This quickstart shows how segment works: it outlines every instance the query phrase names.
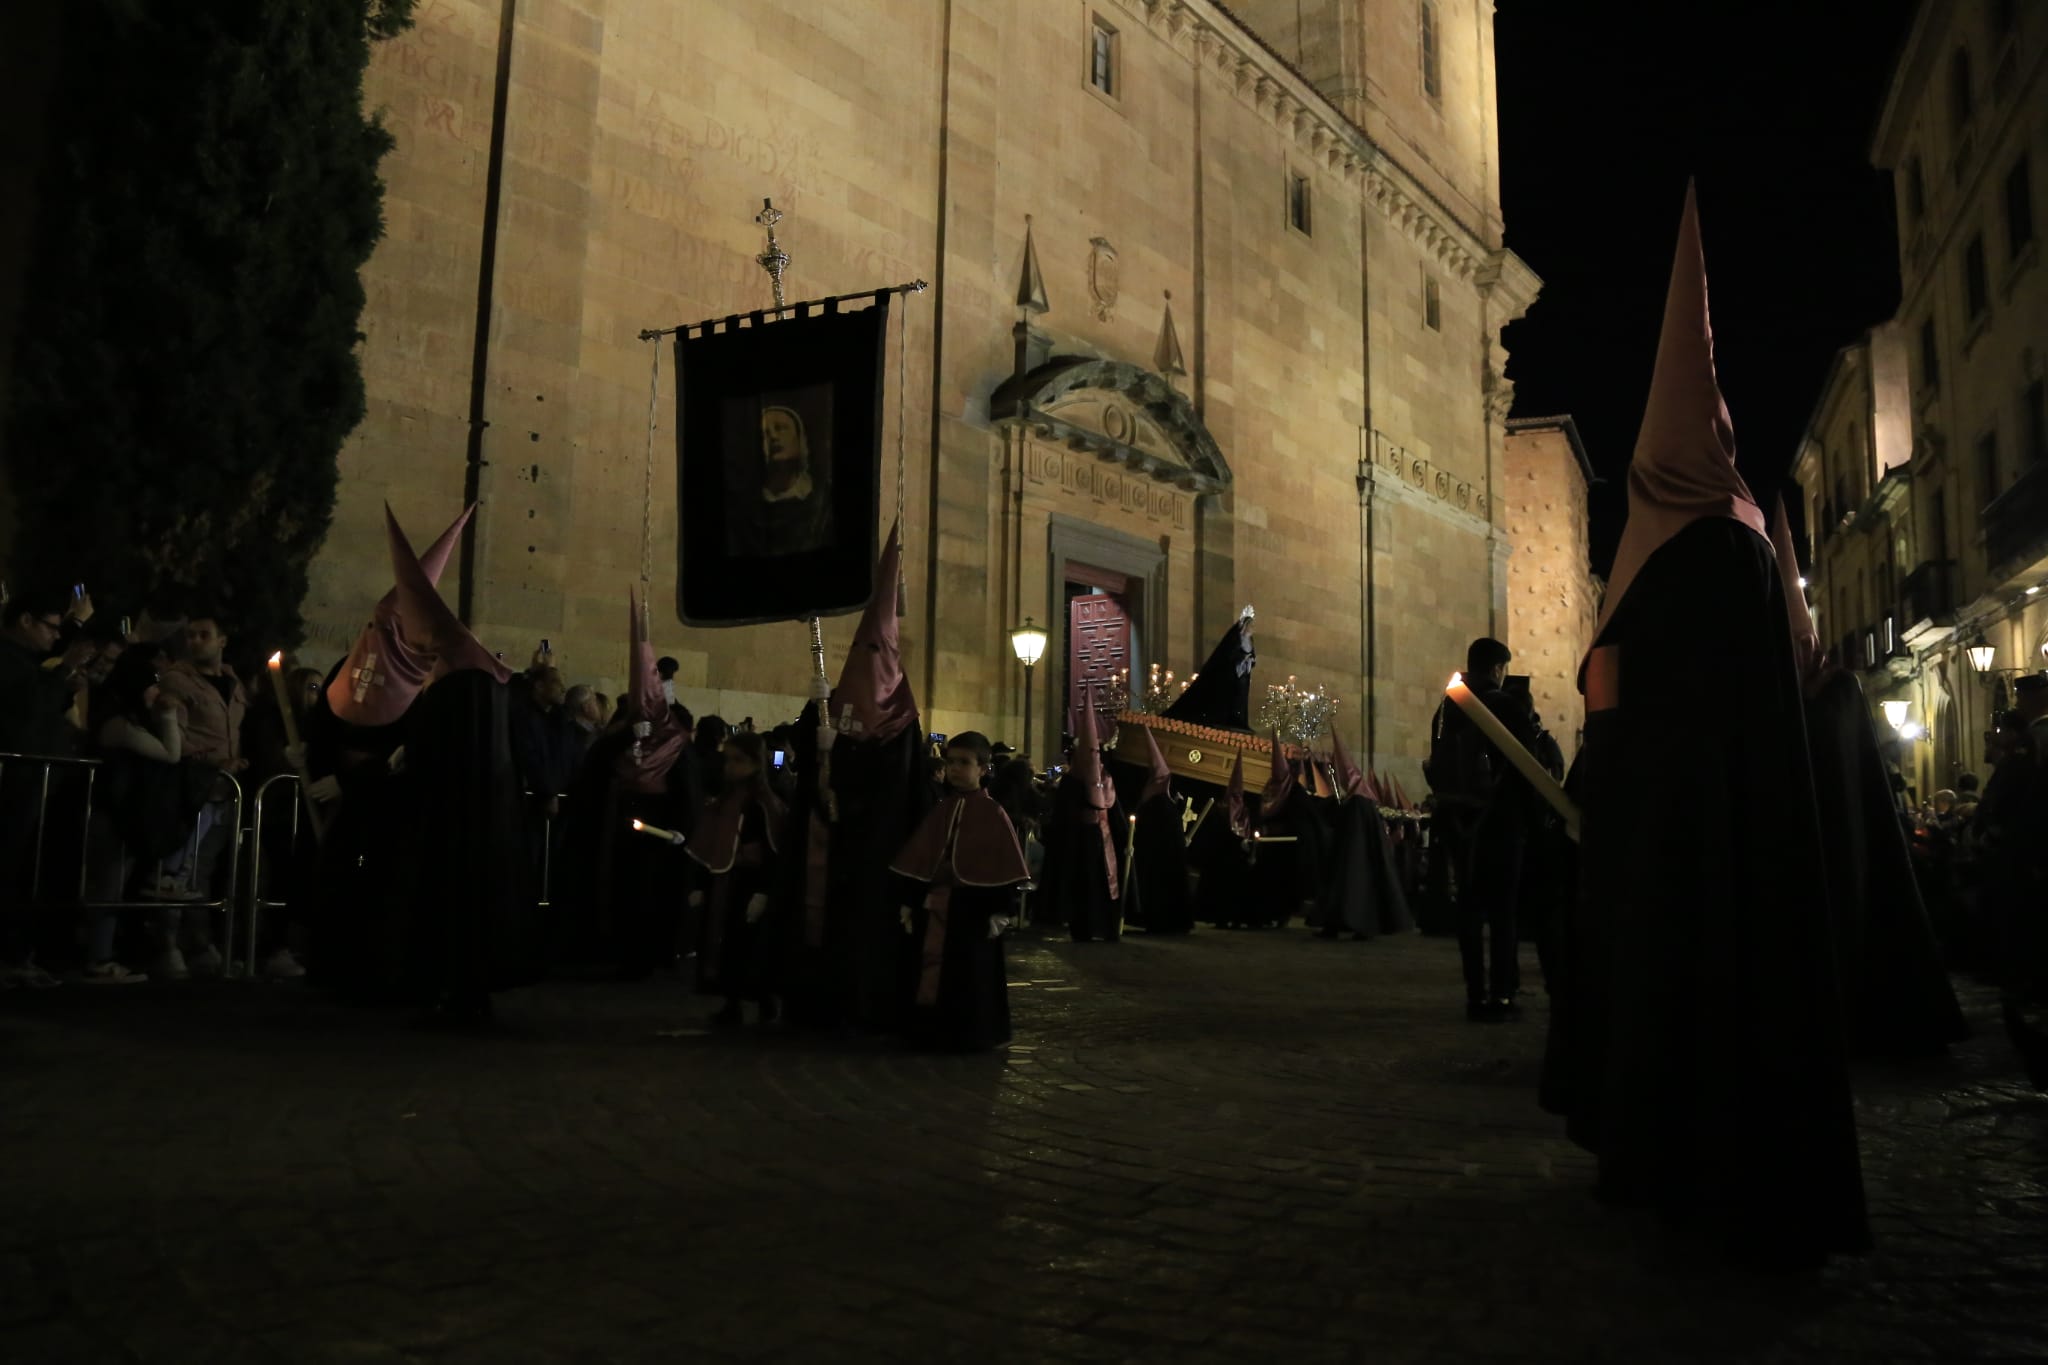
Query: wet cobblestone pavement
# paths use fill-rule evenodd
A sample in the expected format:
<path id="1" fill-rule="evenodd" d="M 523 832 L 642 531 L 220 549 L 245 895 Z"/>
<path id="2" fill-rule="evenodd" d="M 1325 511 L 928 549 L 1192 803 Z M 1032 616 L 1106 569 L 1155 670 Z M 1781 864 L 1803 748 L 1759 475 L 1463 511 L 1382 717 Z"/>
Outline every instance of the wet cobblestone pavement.
<path id="1" fill-rule="evenodd" d="M 2048 1100 L 2026 1091 L 1984 992 L 1965 997 L 1979 1037 L 1936 1066 L 1861 1073 L 1858 1098 L 1878 1253 L 1809 1278 L 1767 1282 L 1734 1274 L 1590 1197 L 1591 1164 L 1533 1104 L 1544 1009 L 1511 1026 L 1466 1025 L 1450 942 L 1323 943 L 1298 930 L 1098 945 L 1021 941 L 1011 956 L 1018 1044 L 1003 1055 L 954 1059 L 786 1032 L 709 1037 L 697 1025 L 710 1006 L 666 985 L 557 984 L 505 997 L 493 1036 L 434 1035 L 285 986 L 78 988 L 0 998 L 0 1359 L 23 1362 L 1058 1361 L 1501 1362 L 2048 1361 Z"/>

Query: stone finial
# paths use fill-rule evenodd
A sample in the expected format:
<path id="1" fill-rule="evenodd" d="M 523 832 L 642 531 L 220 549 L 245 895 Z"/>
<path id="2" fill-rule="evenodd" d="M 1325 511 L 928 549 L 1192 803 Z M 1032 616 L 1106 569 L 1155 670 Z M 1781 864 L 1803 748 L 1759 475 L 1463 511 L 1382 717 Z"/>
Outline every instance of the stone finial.
<path id="1" fill-rule="evenodd" d="M 1026 215 L 1026 235 L 1019 283 L 1015 300 L 1016 306 L 1025 312 L 1042 315 L 1049 311 L 1049 302 L 1033 239 L 1030 215 Z"/>
<path id="2" fill-rule="evenodd" d="M 1162 322 L 1153 357 L 1155 372 L 1168 379 L 1169 385 L 1174 377 L 1185 376 L 1187 372 L 1183 353 L 1171 311 L 1171 290 L 1165 292 L 1165 304 Z"/>

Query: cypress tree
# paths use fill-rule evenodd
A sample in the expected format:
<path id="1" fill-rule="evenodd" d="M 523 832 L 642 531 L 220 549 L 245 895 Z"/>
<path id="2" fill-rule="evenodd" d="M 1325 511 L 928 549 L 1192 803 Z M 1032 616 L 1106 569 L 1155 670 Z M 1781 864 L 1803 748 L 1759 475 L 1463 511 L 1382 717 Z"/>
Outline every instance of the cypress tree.
<path id="1" fill-rule="evenodd" d="M 32 267 L 20 321 L 6 445 L 18 518 L 11 581 L 88 581 L 102 609 L 220 610 L 250 653 L 299 643 L 309 564 L 332 520 L 339 448 L 366 409 L 357 349 L 364 293 L 358 274 L 383 230 L 380 160 L 395 140 L 363 103 L 363 79 L 373 43 L 409 26 L 413 0 L 69 0 Z"/>

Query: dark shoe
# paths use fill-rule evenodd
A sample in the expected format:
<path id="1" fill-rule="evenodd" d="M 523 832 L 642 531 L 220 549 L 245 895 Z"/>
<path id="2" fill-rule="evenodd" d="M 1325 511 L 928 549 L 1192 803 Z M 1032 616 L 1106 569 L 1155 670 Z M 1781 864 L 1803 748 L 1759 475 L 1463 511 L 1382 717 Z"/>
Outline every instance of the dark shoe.
<path id="1" fill-rule="evenodd" d="M 1520 1019 L 1521 1013 L 1518 1005 L 1512 997 L 1493 1000 L 1490 1004 L 1494 1019 L 1498 1021 L 1515 1021 Z"/>
<path id="2" fill-rule="evenodd" d="M 1466 1008 L 1466 1017 L 1469 1022 L 1489 1023 L 1498 1022 L 1500 1017 L 1493 1002 L 1484 1000 L 1468 1000 Z"/>

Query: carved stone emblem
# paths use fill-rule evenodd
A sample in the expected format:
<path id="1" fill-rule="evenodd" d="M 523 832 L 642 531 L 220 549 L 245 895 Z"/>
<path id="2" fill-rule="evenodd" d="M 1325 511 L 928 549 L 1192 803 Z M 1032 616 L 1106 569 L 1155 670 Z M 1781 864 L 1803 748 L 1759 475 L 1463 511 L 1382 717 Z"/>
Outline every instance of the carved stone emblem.
<path id="1" fill-rule="evenodd" d="M 1099 236 L 1091 239 L 1092 251 L 1089 267 L 1089 286 L 1096 305 L 1096 317 L 1106 322 L 1111 316 L 1118 298 L 1120 285 L 1117 251 L 1106 238 Z"/>

